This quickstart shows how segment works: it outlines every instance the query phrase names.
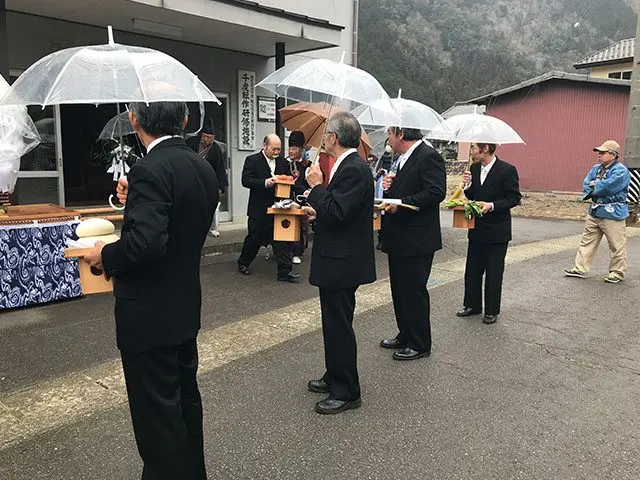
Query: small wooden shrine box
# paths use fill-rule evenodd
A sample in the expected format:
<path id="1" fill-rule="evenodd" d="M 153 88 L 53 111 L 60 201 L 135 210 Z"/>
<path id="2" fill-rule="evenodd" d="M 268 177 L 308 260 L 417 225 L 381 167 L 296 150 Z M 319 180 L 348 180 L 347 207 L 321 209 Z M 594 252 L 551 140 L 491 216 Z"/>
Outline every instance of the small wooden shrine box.
<path id="1" fill-rule="evenodd" d="M 274 215 L 274 241 L 293 242 L 300 241 L 301 229 L 301 225 L 302 217 L 307 215 L 304 210 L 295 208 L 283 209 L 279 209 L 269 208 L 266 213 Z"/>
<path id="2" fill-rule="evenodd" d="M 463 206 L 457 206 L 453 208 L 453 228 L 461 228 L 474 229 L 475 225 L 475 217 L 472 217 L 469 221 L 465 217 L 465 210 Z"/>
<path id="3" fill-rule="evenodd" d="M 109 292 L 113 291 L 113 280 L 107 280 L 107 279 L 103 272 L 98 273 L 94 273 L 95 269 L 92 268 L 88 262 L 83 259 L 85 255 L 93 249 L 91 248 L 67 248 L 65 251 L 65 258 L 78 258 L 80 280 L 82 291 L 84 295 L 99 293 Z"/>
<path id="4" fill-rule="evenodd" d="M 275 197 L 282 199 L 291 198 L 291 187 L 295 184 L 294 180 L 276 180 L 275 191 Z"/>
<path id="5" fill-rule="evenodd" d="M 381 229 L 382 215 L 383 208 L 380 208 L 376 206 L 374 206 L 373 217 L 373 227 L 374 231 L 378 231 Z"/>

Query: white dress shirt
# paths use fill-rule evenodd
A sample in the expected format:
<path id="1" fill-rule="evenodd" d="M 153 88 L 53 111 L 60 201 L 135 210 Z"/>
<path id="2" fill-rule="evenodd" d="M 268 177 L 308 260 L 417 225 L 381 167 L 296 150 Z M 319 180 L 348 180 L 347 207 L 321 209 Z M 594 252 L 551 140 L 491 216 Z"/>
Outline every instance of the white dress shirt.
<path id="1" fill-rule="evenodd" d="M 398 167 L 398 171 L 400 171 L 406 162 L 410 157 L 414 151 L 422 142 L 418 140 L 401 156 Z"/>
<path id="2" fill-rule="evenodd" d="M 274 176 L 275 172 L 276 164 L 276 160 L 274 159 L 270 159 L 264 152 L 264 150 L 262 150 L 263 155 L 265 158 L 267 162 L 272 176 Z"/>
<path id="3" fill-rule="evenodd" d="M 337 170 L 339 166 L 346 157 L 354 153 L 357 153 L 357 149 L 353 148 L 346 150 L 342 155 L 341 154 L 338 158 L 332 168 L 330 174 L 329 179 L 329 183 Z"/>
<path id="4" fill-rule="evenodd" d="M 496 159 L 494 155 L 491 162 L 485 166 L 481 166 L 480 178 L 480 182 L 482 186 L 483 185 L 489 172 L 495 163 Z"/>
<path id="5" fill-rule="evenodd" d="M 170 135 L 168 135 L 166 136 L 160 137 L 151 142 L 147 148 L 147 154 L 157 145 L 163 141 L 174 137 Z"/>

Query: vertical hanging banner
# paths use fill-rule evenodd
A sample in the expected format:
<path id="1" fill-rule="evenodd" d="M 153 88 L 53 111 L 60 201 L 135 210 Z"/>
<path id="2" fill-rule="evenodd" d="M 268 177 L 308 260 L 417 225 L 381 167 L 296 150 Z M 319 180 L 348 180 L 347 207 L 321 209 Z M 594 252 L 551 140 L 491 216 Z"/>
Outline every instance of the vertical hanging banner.
<path id="1" fill-rule="evenodd" d="M 255 72 L 242 70 L 238 70 L 238 91 L 239 135 L 238 133 L 239 144 L 238 149 L 242 151 L 254 151 L 256 142 L 255 140 L 256 134 L 256 107 L 255 84 Z"/>

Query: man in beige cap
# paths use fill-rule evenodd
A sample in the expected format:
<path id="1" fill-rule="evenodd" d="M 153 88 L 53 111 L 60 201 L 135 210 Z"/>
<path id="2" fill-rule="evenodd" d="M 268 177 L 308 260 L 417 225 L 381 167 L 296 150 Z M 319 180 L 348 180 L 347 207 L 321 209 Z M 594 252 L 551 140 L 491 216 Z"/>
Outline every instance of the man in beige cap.
<path id="1" fill-rule="evenodd" d="M 588 277 L 589 267 L 604 234 L 607 239 L 610 251 L 609 274 L 603 279 L 609 283 L 618 283 L 623 280 L 627 268 L 625 220 L 629 214 L 628 206 L 626 202 L 627 194 L 630 182 L 630 175 L 628 169 L 618 161 L 620 146 L 615 140 L 607 140 L 601 145 L 592 149 L 598 154 L 599 163 L 593 166 L 583 182 L 583 200 L 591 199 L 591 202 L 583 234 L 575 260 L 575 267 L 563 271 L 566 276 L 584 278 Z"/>

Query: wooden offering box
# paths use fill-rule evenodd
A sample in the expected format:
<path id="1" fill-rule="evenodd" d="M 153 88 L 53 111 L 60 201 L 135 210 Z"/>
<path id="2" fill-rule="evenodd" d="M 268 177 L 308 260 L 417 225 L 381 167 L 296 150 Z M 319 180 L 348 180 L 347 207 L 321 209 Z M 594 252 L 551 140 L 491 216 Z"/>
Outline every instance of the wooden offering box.
<path id="1" fill-rule="evenodd" d="M 463 206 L 457 206 L 453 208 L 453 228 L 461 228 L 474 229 L 475 225 L 475 217 L 472 217 L 469 221 L 465 217 L 465 211 Z"/>
<path id="2" fill-rule="evenodd" d="M 84 256 L 93 249 L 89 248 L 67 248 L 65 251 L 65 258 L 78 258 L 80 280 L 82 291 L 84 295 L 99 293 L 109 292 L 113 291 L 113 280 L 107 280 L 107 279 L 103 272 L 98 272 L 90 266 L 88 262 L 84 260 Z"/>
<path id="3" fill-rule="evenodd" d="M 374 205 L 373 218 L 373 227 L 374 231 L 378 231 L 381 229 L 382 217 L 382 211 L 385 209 L 375 206 Z"/>
<path id="4" fill-rule="evenodd" d="M 275 191 L 275 198 L 281 198 L 285 199 L 291 197 L 291 187 L 296 183 L 292 180 L 276 180 Z"/>
<path id="5" fill-rule="evenodd" d="M 291 208 L 289 209 L 279 209 L 269 208 L 266 213 L 274 215 L 274 241 L 293 242 L 300 241 L 301 229 L 301 225 L 302 217 L 307 215 L 302 209 Z"/>

